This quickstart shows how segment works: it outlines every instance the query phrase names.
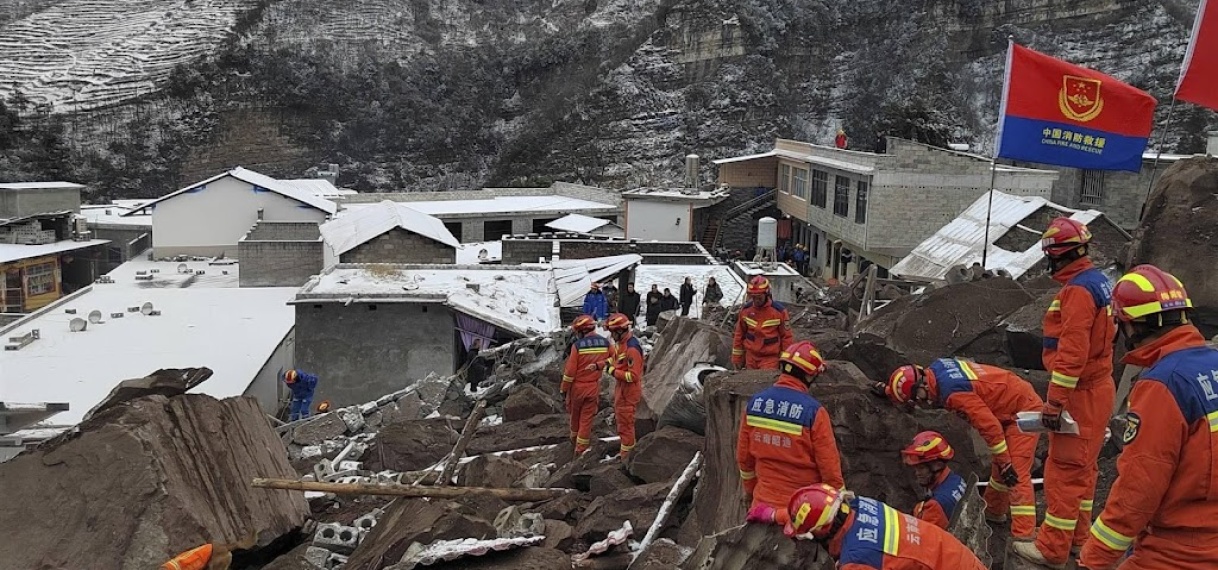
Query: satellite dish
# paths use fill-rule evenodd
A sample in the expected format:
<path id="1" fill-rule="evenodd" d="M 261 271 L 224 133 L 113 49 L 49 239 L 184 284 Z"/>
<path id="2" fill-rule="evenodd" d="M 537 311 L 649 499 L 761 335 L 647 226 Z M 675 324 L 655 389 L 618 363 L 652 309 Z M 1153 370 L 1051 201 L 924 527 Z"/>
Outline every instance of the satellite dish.
<path id="1" fill-rule="evenodd" d="M 180 263 L 177 267 L 177 272 L 180 273 L 185 273 L 189 272 L 189 270 L 188 266 L 184 263 Z"/>
<path id="2" fill-rule="evenodd" d="M 141 315 L 147 316 L 151 313 L 153 309 L 153 305 L 149 302 L 144 302 L 140 308 Z"/>
<path id="3" fill-rule="evenodd" d="M 72 318 L 69 324 L 71 332 L 80 332 L 84 331 L 87 327 L 88 322 L 84 319 L 78 318 Z"/>
<path id="4" fill-rule="evenodd" d="M 94 324 L 100 323 L 102 318 L 102 314 L 100 310 L 92 310 L 88 315 L 88 322 Z"/>
<path id="5" fill-rule="evenodd" d="M 481 249 L 478 253 L 478 259 L 481 261 L 485 261 L 488 259 L 489 255 L 487 249 Z"/>

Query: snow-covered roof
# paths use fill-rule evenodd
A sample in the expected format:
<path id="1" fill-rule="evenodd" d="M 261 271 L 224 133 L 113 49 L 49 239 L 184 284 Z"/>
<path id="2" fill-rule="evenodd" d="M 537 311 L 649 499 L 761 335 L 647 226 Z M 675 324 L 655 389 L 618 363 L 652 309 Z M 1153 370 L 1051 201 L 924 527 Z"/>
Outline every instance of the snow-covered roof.
<path id="1" fill-rule="evenodd" d="M 333 215 L 337 210 L 337 206 L 332 202 L 314 195 L 311 191 L 299 188 L 286 182 L 238 166 L 233 169 L 208 179 L 191 185 L 151 201 L 124 215 L 129 216 L 146 211 L 149 207 L 182 194 L 188 191 L 226 177 L 232 177 L 257 187 L 266 189 Z"/>
<path id="2" fill-rule="evenodd" d="M 81 241 L 66 240 L 44 245 L 0 244 L 0 263 L 7 263 L 20 260 L 67 252 L 110 243 L 110 240 L 92 239 L 93 240 Z"/>
<path id="3" fill-rule="evenodd" d="M 580 233 L 589 233 L 610 223 L 608 220 L 586 216 L 581 214 L 573 213 L 548 223 L 545 226 L 560 231 L 566 231 Z"/>
<path id="4" fill-rule="evenodd" d="M 237 288 L 235 268 L 229 285 L 176 273 L 179 263 L 140 261 L 125 264 L 111 273 L 115 283 L 97 283 L 2 330 L 3 336 L 18 336 L 38 328 L 41 338 L 17 351 L 0 351 L 0 402 L 67 402 L 71 408 L 49 419 L 54 424 L 75 424 L 122 380 L 143 377 L 159 369 L 207 366 L 215 375 L 191 392 L 205 393 L 218 398 L 242 395 L 294 324 L 294 310 L 286 304 L 296 292 L 295 288 Z M 89 324 L 84 332 L 71 332 L 68 325 L 73 318 L 85 318 L 93 310 L 101 311 L 103 323 Z M 158 267 L 157 281 L 136 281 L 135 272 Z M 162 314 L 148 316 L 127 310 L 147 302 Z M 218 267 L 201 262 L 188 262 L 188 269 L 219 273 Z M 112 318 L 111 313 L 123 313 L 123 318 Z"/>
<path id="5" fill-rule="evenodd" d="M 557 304 L 558 298 L 553 271 L 545 266 L 339 264 L 310 280 L 297 294 L 294 303 L 340 302 L 426 302 L 439 303 L 522 336 L 533 336 L 561 328 Z"/>
<path id="6" fill-rule="evenodd" d="M 705 289 L 709 278 L 714 277 L 724 295 L 719 304 L 726 307 L 743 301 L 744 281 L 726 265 L 663 265 L 641 264 L 635 271 L 635 285 L 645 304 L 645 298 L 653 283 L 661 292 L 665 288 L 671 289 L 674 295 L 679 295 L 679 289 L 685 278 L 689 276 L 697 292 L 690 312 L 691 316 L 700 317 Z"/>
<path id="7" fill-rule="evenodd" d="M 620 209 L 615 205 L 557 195 L 539 195 L 535 196 L 501 196 L 478 199 L 408 201 L 404 203 L 417 210 L 434 216 L 471 215 L 544 212 L 555 213 L 596 210 L 609 210 L 616 211 Z M 344 207 L 351 210 L 372 206 L 365 203 L 346 203 Z"/>
<path id="8" fill-rule="evenodd" d="M 1174 162 L 1193 157 L 1198 155 L 1173 154 L 1165 153 L 1160 154 L 1156 151 L 1148 150 L 1143 153 L 1143 161 L 1153 161 L 1158 160 L 1162 162 Z"/>
<path id="9" fill-rule="evenodd" d="M 694 203 L 695 207 L 705 207 L 721 202 L 730 196 L 730 192 L 726 189 L 716 188 L 708 190 L 681 188 L 644 187 L 628 190 L 622 193 L 623 199 L 645 199 Z"/>
<path id="10" fill-rule="evenodd" d="M 85 217 L 90 224 L 101 225 L 114 225 L 151 228 L 152 224 L 151 215 L 147 214 L 134 215 L 128 216 L 130 212 L 142 205 L 146 200 L 137 205 L 129 207 L 117 204 L 105 205 L 96 205 L 82 204 L 80 214 Z"/>
<path id="11" fill-rule="evenodd" d="M 80 189 L 85 187 L 81 184 L 59 181 L 52 182 L 30 182 L 8 183 L 0 183 L 0 191 L 5 190 L 30 190 L 53 189 Z"/>
<path id="12" fill-rule="evenodd" d="M 982 195 L 961 214 L 921 243 L 908 255 L 890 269 L 890 273 L 903 278 L 935 280 L 943 280 L 950 268 L 959 265 L 969 266 L 982 260 L 982 244 L 985 239 L 986 222 L 989 200 L 988 193 Z M 1004 269 L 1017 279 L 1044 258 L 1037 239 L 1025 251 L 1009 251 L 993 244 L 1010 231 L 1027 232 L 1038 237 L 1044 228 L 1030 228 L 1020 225 L 1024 220 L 1043 208 L 1048 207 L 1057 210 L 1075 220 L 1088 224 L 1103 216 L 1101 212 L 1094 210 L 1075 210 L 1058 205 L 1040 197 L 1015 196 L 994 190 L 990 224 L 986 269 Z"/>
<path id="13" fill-rule="evenodd" d="M 584 296 L 588 293 L 593 282 L 601 282 L 632 266 L 640 264 L 643 258 L 635 253 L 615 256 L 572 260 L 562 259 L 552 262 L 553 269 L 562 307 L 582 306 Z"/>
<path id="14" fill-rule="evenodd" d="M 321 234 L 339 256 L 362 244 L 395 228 L 400 228 L 455 248 L 460 247 L 460 243 L 438 218 L 421 212 L 405 204 L 386 200 L 374 205 L 349 212 L 321 225 Z"/>
<path id="15" fill-rule="evenodd" d="M 497 240 L 488 242 L 470 243 L 462 244 L 456 253 L 456 263 L 461 265 L 498 261 L 502 259 L 502 241 Z M 481 255 L 481 251 L 486 251 L 486 258 L 482 260 Z"/>
<path id="16" fill-rule="evenodd" d="M 283 180 L 283 182 L 300 189 L 311 193 L 320 198 L 330 198 L 358 194 L 358 191 L 347 189 L 340 189 L 334 186 L 329 180 L 320 178 L 313 178 L 311 179 L 297 179 Z"/>
<path id="17" fill-rule="evenodd" d="M 814 163 L 844 171 L 862 174 L 874 174 L 875 168 L 870 164 L 864 164 L 829 158 L 782 149 L 777 149 L 762 153 L 716 160 L 711 163 L 718 165 L 749 161 L 763 158 L 778 157 L 803 162 Z"/>
<path id="18" fill-rule="evenodd" d="M 798 272 L 785 263 L 774 263 L 743 261 L 734 262 L 741 272 L 750 276 L 760 275 L 785 277 L 792 276 L 799 276 Z"/>

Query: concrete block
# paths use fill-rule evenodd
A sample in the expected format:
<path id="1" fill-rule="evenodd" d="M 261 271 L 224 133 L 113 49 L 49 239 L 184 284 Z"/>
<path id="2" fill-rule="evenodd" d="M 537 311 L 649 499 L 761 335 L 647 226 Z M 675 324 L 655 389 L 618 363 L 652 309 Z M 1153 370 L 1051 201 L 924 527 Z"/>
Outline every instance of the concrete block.
<path id="1" fill-rule="evenodd" d="M 324 548 L 313 546 L 309 546 L 306 550 L 304 555 L 306 562 L 321 570 L 326 570 L 331 567 L 329 565 L 329 560 L 332 553 Z"/>
<path id="2" fill-rule="evenodd" d="M 322 481 L 328 481 L 330 477 L 334 475 L 335 471 L 332 463 L 328 461 L 321 461 L 314 465 L 313 473 L 317 480 Z"/>
<path id="3" fill-rule="evenodd" d="M 358 461 L 348 461 L 339 462 L 338 471 L 346 471 L 351 470 L 358 471 L 363 469 L 363 463 Z"/>
<path id="4" fill-rule="evenodd" d="M 313 545 L 333 553 L 346 554 L 353 552 L 358 544 L 358 528 L 332 523 L 319 525 L 313 540 Z"/>
<path id="5" fill-rule="evenodd" d="M 345 424 L 347 433 L 354 434 L 364 427 L 365 423 L 363 415 L 359 409 L 354 407 L 341 409 L 338 412 L 342 420 Z"/>
<path id="6" fill-rule="evenodd" d="M 324 478 L 325 481 L 336 482 L 344 482 L 341 480 L 347 478 L 358 475 L 358 470 L 351 469 L 349 470 L 337 471 L 326 475 Z"/>

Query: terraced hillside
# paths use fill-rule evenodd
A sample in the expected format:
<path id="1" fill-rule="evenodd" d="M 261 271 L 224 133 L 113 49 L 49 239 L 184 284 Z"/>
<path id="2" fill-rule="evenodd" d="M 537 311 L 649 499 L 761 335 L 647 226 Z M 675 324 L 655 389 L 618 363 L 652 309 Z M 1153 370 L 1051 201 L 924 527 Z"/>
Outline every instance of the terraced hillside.
<path id="1" fill-rule="evenodd" d="M 7 97 L 18 91 L 35 103 L 50 105 L 56 112 L 76 112 L 119 103 L 157 90 L 175 65 L 189 63 L 217 48 L 239 14 L 253 4 L 252 0 L 68 0 L 46 6 L 32 13 L 23 14 L 18 3 L 9 3 L 9 13 L 22 16 L 0 24 L 0 97 Z"/>

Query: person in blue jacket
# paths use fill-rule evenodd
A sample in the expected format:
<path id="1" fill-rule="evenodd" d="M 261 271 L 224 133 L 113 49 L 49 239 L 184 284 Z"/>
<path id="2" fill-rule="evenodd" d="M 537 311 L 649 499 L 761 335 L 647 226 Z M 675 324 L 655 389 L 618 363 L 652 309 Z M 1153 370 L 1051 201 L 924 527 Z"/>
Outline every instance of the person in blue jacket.
<path id="1" fill-rule="evenodd" d="M 313 396 L 319 379 L 316 375 L 295 369 L 289 369 L 282 377 L 284 382 L 291 391 L 292 396 L 290 405 L 289 422 L 309 417 Z"/>
<path id="2" fill-rule="evenodd" d="M 606 297 L 600 289 L 600 283 L 592 282 L 590 291 L 585 295 L 583 307 L 583 313 L 591 316 L 598 322 L 605 320 L 608 314 L 608 302 Z"/>

